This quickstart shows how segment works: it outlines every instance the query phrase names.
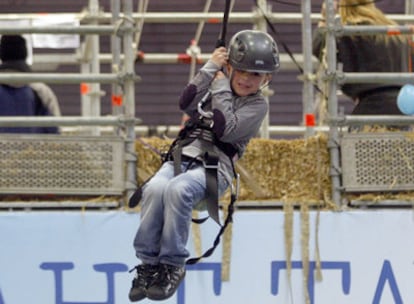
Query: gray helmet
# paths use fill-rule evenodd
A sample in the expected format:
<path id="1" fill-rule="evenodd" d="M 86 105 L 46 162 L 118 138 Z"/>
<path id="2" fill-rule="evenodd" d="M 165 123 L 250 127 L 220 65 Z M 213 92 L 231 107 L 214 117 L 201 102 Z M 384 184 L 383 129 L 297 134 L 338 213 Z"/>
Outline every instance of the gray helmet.
<path id="1" fill-rule="evenodd" d="M 267 33 L 255 30 L 244 30 L 237 33 L 231 38 L 229 54 L 229 63 L 236 69 L 250 72 L 267 73 L 272 73 L 277 71 L 280 67 L 279 52 L 276 44 L 273 38 Z"/>

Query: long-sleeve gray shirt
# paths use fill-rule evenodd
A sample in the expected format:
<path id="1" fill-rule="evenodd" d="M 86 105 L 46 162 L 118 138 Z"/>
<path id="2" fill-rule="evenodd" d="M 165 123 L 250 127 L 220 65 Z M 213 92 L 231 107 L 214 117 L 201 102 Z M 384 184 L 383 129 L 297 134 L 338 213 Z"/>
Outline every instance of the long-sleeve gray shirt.
<path id="1" fill-rule="evenodd" d="M 218 140 L 225 143 L 231 144 L 238 151 L 232 161 L 237 161 L 244 153 L 247 145 L 252 137 L 256 136 L 260 128 L 262 122 L 268 110 L 268 104 L 260 91 L 255 94 L 241 97 L 234 94 L 231 88 L 230 81 L 227 77 L 222 79 L 214 80 L 215 75 L 220 69 L 214 62 L 208 61 L 200 70 L 190 82 L 183 91 L 180 100 L 180 107 L 185 113 L 191 117 L 199 114 L 197 108 L 199 102 L 210 90 L 211 94 L 211 102 L 207 103 L 203 111 L 213 111 L 213 132 Z M 227 155 L 222 151 L 217 148 L 219 156 L 219 172 L 223 174 L 230 183 L 233 175 L 231 163 Z M 183 154 L 192 157 L 198 157 L 202 151 L 202 141 L 196 140 L 189 145 L 183 148 Z"/>

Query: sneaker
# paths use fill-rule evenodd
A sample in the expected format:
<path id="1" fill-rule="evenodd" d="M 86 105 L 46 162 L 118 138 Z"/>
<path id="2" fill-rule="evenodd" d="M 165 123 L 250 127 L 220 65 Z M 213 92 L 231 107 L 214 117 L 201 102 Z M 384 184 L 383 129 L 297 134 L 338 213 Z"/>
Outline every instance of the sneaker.
<path id="1" fill-rule="evenodd" d="M 148 287 L 147 292 L 147 297 L 152 300 L 164 300 L 172 296 L 175 292 L 179 286 L 181 282 L 185 276 L 185 267 L 178 267 L 171 265 L 164 264 L 160 264 L 160 269 L 159 274 L 156 279 L 152 285 Z"/>
<path id="2" fill-rule="evenodd" d="M 132 282 L 132 286 L 129 293 L 129 299 L 133 302 L 143 300 L 146 296 L 147 288 L 152 285 L 156 278 L 158 273 L 159 267 L 158 265 L 141 264 L 133 268 L 130 272 L 136 269 L 136 273 L 135 277 Z"/>

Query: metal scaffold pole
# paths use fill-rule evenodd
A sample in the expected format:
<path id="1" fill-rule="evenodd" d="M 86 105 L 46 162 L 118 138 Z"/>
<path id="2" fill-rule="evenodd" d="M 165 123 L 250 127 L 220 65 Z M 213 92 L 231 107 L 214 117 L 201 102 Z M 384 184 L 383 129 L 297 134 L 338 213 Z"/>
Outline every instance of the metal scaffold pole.
<path id="1" fill-rule="evenodd" d="M 145 23 L 198 23 L 202 21 L 209 23 L 217 23 L 222 17 L 222 12 L 212 12 L 208 13 L 200 12 L 139 12 L 132 15 L 133 19 L 138 20 L 145 19 Z M 78 26 L 76 30 L 71 27 L 59 26 L 59 28 L 52 29 L 53 33 L 90 33 L 98 31 L 99 34 L 109 34 L 114 31 L 113 27 L 104 25 L 99 27 L 86 25 L 84 26 Z M 98 17 L 93 17 L 88 14 L 82 13 L 49 13 L 48 15 L 53 16 L 72 17 L 86 23 L 97 20 L 101 23 L 110 23 L 112 18 L 112 13 L 101 12 Z M 268 17 L 271 22 L 284 23 L 300 23 L 303 17 L 303 13 L 291 13 L 287 12 L 277 13 L 269 13 Z M 261 17 L 250 12 L 233 12 L 229 18 L 229 23 L 244 23 L 251 24 Z M 43 27 L 27 27 L 23 26 L 6 29 L 8 34 L 26 33 L 50 33 L 50 29 Z M 0 14 L 0 20 L 35 19 L 39 17 L 39 14 Z M 389 14 L 388 17 L 398 23 L 410 23 L 414 22 L 414 15 Z M 310 13 L 311 19 L 315 23 L 320 17 L 320 13 L 314 14 Z M 121 17 L 124 15 L 121 12 Z"/>
<path id="2" fill-rule="evenodd" d="M 132 0 L 123 0 L 123 6 L 125 18 L 124 22 L 127 29 L 123 37 L 123 46 L 125 59 L 123 66 L 123 71 L 126 76 L 124 83 L 125 113 L 126 117 L 134 118 L 135 114 L 135 92 L 134 88 L 135 84 L 134 79 L 135 74 L 134 71 L 135 51 L 133 48 L 133 31 L 134 21 L 132 17 L 133 8 L 132 4 Z M 126 198 L 129 199 L 137 187 L 137 173 L 136 169 L 137 165 L 137 158 L 135 148 L 135 137 L 134 124 L 126 124 L 126 160 L 127 164 L 126 177 L 126 183 L 125 187 L 126 191 Z"/>
<path id="3" fill-rule="evenodd" d="M 307 115 L 314 118 L 314 96 L 313 83 L 311 79 L 313 71 L 312 58 L 312 30 L 311 32 L 312 24 L 310 15 L 311 9 L 311 0 L 303 0 L 301 8 L 302 8 L 303 19 L 302 22 L 302 38 L 303 60 L 303 89 L 302 93 L 303 107 L 303 112 L 304 118 Z M 304 124 L 306 127 L 305 137 L 313 136 L 315 132 L 313 123 L 309 123 L 304 119 Z"/>
<path id="4" fill-rule="evenodd" d="M 268 139 L 269 137 L 269 113 L 267 113 L 262 123 L 260 131 L 260 137 Z M 266 20 L 262 17 L 256 21 L 255 25 L 255 29 L 267 32 L 267 27 Z M 264 13 L 264 14 L 268 14 L 267 13 L 268 8 L 266 0 L 258 0 L 257 4 L 260 9 L 260 11 Z M 267 103 L 269 104 L 269 97 L 272 93 L 272 91 L 267 87 L 263 89 L 263 94 L 265 98 Z"/>
<path id="5" fill-rule="evenodd" d="M 114 34 L 111 37 L 111 67 L 112 73 L 116 74 L 120 72 L 121 62 L 121 39 L 118 35 Z M 122 89 L 120 85 L 121 84 L 113 83 L 111 87 L 112 93 L 111 91 L 112 109 L 112 115 L 119 115 L 124 113 Z M 120 14 L 121 6 L 119 0 L 111 0 L 112 24 L 115 26 L 120 19 Z"/>
<path id="6" fill-rule="evenodd" d="M 99 42 L 99 35 L 94 34 L 94 35 L 87 36 L 87 47 L 87 51 L 90 52 L 88 58 L 90 61 L 90 73 L 100 74 L 99 49 L 100 51 Z M 89 115 L 95 117 L 99 117 L 101 112 L 101 100 L 100 83 L 93 82 L 88 84 L 89 88 L 90 88 L 88 93 L 89 97 L 90 107 L 88 110 Z M 99 15 L 99 5 L 98 0 L 90 0 L 89 5 L 90 12 L 93 17 Z M 94 128 L 90 131 L 94 135 L 99 135 L 99 128 Z M 98 25 L 98 21 L 92 21 L 93 25 Z"/>
<path id="7" fill-rule="evenodd" d="M 337 97 L 336 68 L 337 64 L 336 55 L 336 39 L 334 31 L 335 27 L 335 12 L 333 0 L 325 0 L 327 16 L 327 31 L 326 35 L 327 57 L 327 65 L 326 78 L 327 76 L 329 81 L 328 94 L 328 114 L 330 119 L 336 118 L 338 115 L 338 101 Z M 341 175 L 339 150 L 339 132 L 336 124 L 330 123 L 330 126 L 328 136 L 328 146 L 331 164 L 330 173 L 332 184 L 332 190 L 331 190 L 333 202 L 339 207 L 341 203 L 341 186 L 340 179 Z"/>

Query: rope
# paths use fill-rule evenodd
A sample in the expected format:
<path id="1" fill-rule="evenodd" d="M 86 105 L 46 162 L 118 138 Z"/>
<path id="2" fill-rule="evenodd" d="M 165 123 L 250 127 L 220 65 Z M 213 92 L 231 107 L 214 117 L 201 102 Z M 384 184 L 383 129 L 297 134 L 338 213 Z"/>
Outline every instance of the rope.
<path id="1" fill-rule="evenodd" d="M 138 13 L 142 13 L 142 17 L 137 24 L 137 29 L 138 29 L 135 34 L 134 45 L 134 49 L 136 49 L 137 51 L 140 41 L 142 32 L 145 19 L 145 12 L 147 12 L 148 4 L 149 4 L 149 0 L 140 0 L 138 6 Z"/>
<path id="2" fill-rule="evenodd" d="M 291 59 L 293 63 L 294 63 L 301 74 L 303 75 L 304 73 L 303 69 L 297 61 L 287 44 L 281 39 L 281 35 L 279 33 L 270 21 L 266 14 L 257 2 L 257 0 L 254 0 L 255 5 L 262 15 L 265 20 L 266 23 L 271 30 L 275 36 L 277 40 L 282 46 L 285 51 Z M 313 85 L 316 91 L 317 90 L 320 94 L 324 94 L 322 90 L 319 88 L 317 84 L 313 82 Z"/>
<path id="3" fill-rule="evenodd" d="M 201 20 L 198 24 L 195 35 L 194 39 L 191 42 L 190 48 L 189 48 L 191 59 L 190 71 L 189 78 L 189 82 L 194 77 L 196 69 L 197 55 L 199 55 L 199 47 L 197 50 L 198 45 L 202 32 L 204 28 L 205 22 L 204 20 Z M 205 4 L 203 11 L 203 13 L 208 13 L 212 2 L 212 0 L 208 0 Z"/>

